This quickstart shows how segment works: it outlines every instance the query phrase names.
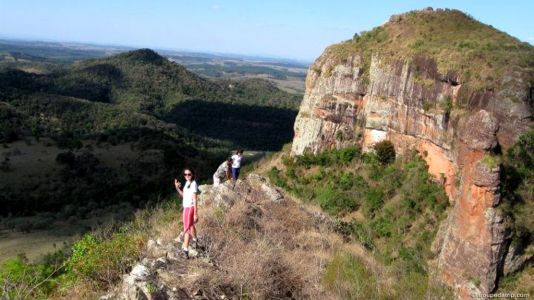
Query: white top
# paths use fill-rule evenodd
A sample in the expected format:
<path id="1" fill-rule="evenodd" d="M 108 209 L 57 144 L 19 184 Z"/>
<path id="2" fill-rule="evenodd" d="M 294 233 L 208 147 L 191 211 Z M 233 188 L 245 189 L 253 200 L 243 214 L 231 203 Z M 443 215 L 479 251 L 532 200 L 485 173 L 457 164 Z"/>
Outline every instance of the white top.
<path id="1" fill-rule="evenodd" d="M 226 172 L 228 172 L 228 164 L 225 160 L 217 169 L 214 175 L 215 177 L 224 178 L 226 176 Z"/>
<path id="2" fill-rule="evenodd" d="M 198 187 L 196 181 L 193 180 L 192 182 L 187 181 L 183 189 L 183 200 L 182 205 L 185 209 L 185 207 L 190 207 L 194 206 L 193 199 L 193 195 L 197 193 L 198 193 Z"/>
<path id="3" fill-rule="evenodd" d="M 232 157 L 233 162 L 232 164 L 232 168 L 240 168 L 241 166 L 242 156 L 235 154 Z"/>

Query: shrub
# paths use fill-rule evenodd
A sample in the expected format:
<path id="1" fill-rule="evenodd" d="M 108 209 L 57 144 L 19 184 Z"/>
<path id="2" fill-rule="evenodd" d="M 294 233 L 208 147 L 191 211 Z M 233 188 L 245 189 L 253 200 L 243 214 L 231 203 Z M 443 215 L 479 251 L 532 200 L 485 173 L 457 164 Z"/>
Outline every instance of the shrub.
<path id="1" fill-rule="evenodd" d="M 376 219 L 371 222 L 371 227 L 374 231 L 378 237 L 389 237 L 392 235 L 393 229 L 393 225 L 390 220 L 383 217 L 381 217 Z"/>
<path id="2" fill-rule="evenodd" d="M 344 190 L 348 190 L 351 189 L 354 183 L 353 176 L 355 176 L 351 173 L 342 173 L 339 179 L 338 183 L 340 188 Z"/>
<path id="3" fill-rule="evenodd" d="M 280 172 L 274 165 L 268 173 L 268 176 L 271 182 L 274 184 L 283 188 L 287 188 L 288 186 L 285 180 L 281 177 Z"/>
<path id="4" fill-rule="evenodd" d="M 296 171 L 294 167 L 290 166 L 291 167 L 287 167 L 286 172 L 286 176 L 291 179 L 297 179 L 297 176 Z"/>
<path id="5" fill-rule="evenodd" d="M 385 140 L 375 144 L 374 149 L 376 153 L 379 162 L 383 164 L 388 164 L 394 161 L 396 156 L 396 154 L 395 149 L 393 145 L 390 141 Z"/>
<path id="6" fill-rule="evenodd" d="M 384 200 L 384 195 L 383 191 L 377 188 L 370 188 L 365 194 L 365 200 L 363 204 L 363 212 L 366 217 L 368 217 L 372 218 L 377 211 L 383 206 Z"/>
<path id="7" fill-rule="evenodd" d="M 347 164 L 349 163 L 360 154 L 360 149 L 355 147 L 349 147 L 338 150 L 337 151 L 339 161 L 343 164 Z"/>
<path id="8" fill-rule="evenodd" d="M 53 290 L 57 283 L 56 277 L 62 272 L 62 259 L 64 255 L 61 251 L 56 254 L 47 256 L 42 264 L 37 263 L 35 264 L 30 263 L 26 257 L 22 255 L 4 261 L 0 266 L 0 298 L 3 299 L 46 299 L 48 294 Z"/>
<path id="9" fill-rule="evenodd" d="M 336 214 L 340 213 L 349 212 L 355 210 L 358 206 L 356 201 L 340 191 L 337 190 L 332 187 L 326 187 L 318 189 L 316 193 L 316 199 L 319 204 L 321 208 L 332 214 Z"/>
<path id="10" fill-rule="evenodd" d="M 501 205 L 502 209 L 510 216 L 513 221 L 511 227 L 514 237 L 513 242 L 516 242 L 532 240 L 534 236 L 534 220 L 531 216 L 534 208 L 534 130 L 532 130 L 519 137 L 518 141 L 507 151 L 503 161 L 501 179 L 502 184 L 501 191 L 503 198 Z"/>
<path id="11" fill-rule="evenodd" d="M 359 223 L 353 220 L 351 223 L 352 235 L 356 241 L 357 241 L 363 245 L 366 249 L 372 250 L 375 248 L 372 237 L 371 238 L 372 231 L 367 224 L 363 223 Z"/>
<path id="12" fill-rule="evenodd" d="M 490 155 L 484 155 L 481 161 L 487 168 L 492 169 L 493 169 L 500 165 L 500 158 L 496 156 Z"/>
<path id="13" fill-rule="evenodd" d="M 68 270 L 73 272 L 73 274 L 80 278 L 94 283 L 98 285 L 111 285 L 121 278 L 119 277 L 138 259 L 139 243 L 135 235 L 119 232 L 112 235 L 111 239 L 104 239 L 98 238 L 93 234 L 87 234 L 80 240 L 75 243 L 72 248 L 72 254 L 67 263 Z"/>
<path id="14" fill-rule="evenodd" d="M 341 141 L 343 141 L 344 137 L 344 135 L 342 130 L 338 130 L 335 135 L 336 140 Z"/>
<path id="15" fill-rule="evenodd" d="M 366 268 L 361 259 L 353 255 L 346 253 L 337 253 L 327 267 L 323 279 L 323 283 L 327 289 L 337 294 L 338 297 L 342 299 L 373 299 L 377 298 L 377 281 L 373 273 Z"/>

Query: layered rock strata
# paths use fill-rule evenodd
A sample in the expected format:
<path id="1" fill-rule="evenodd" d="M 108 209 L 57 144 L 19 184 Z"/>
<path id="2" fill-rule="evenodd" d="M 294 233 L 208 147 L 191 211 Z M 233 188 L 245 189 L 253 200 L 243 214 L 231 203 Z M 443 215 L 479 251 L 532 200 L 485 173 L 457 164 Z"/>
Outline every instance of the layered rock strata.
<path id="1" fill-rule="evenodd" d="M 519 73 L 502 74 L 503 85 L 509 88 L 490 91 L 472 92 L 450 72 L 444 75 L 439 73 L 435 61 L 431 58 L 421 57 L 408 62 L 385 60 L 378 55 L 373 55 L 369 64 L 365 64 L 362 55 L 355 54 L 341 61 L 328 50 L 310 67 L 307 77 L 305 95 L 294 127 L 295 133 L 292 148 L 293 155 L 358 144 L 368 152 L 376 142 L 388 139 L 393 143 L 398 153 L 417 149 L 429 165 L 429 172 L 442 182 L 452 205 L 452 209 L 434 244 L 442 279 L 464 296 L 474 292 L 491 292 L 495 287 L 496 279 L 506 251 L 507 233 L 503 224 L 503 217 L 496 207 L 499 203 L 499 167 L 491 165 L 492 154 L 510 146 L 520 134 L 528 129 L 531 118 L 529 107 L 529 85 Z M 513 85 L 505 85 L 506 81 L 514 81 Z"/>

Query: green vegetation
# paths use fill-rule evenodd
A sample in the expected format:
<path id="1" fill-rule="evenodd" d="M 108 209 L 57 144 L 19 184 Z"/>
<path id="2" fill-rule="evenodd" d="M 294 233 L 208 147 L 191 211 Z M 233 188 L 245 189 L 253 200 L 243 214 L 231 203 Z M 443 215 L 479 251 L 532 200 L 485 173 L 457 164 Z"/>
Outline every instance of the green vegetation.
<path id="1" fill-rule="evenodd" d="M 492 169 L 493 169 L 499 166 L 500 164 L 500 159 L 499 157 L 494 155 L 486 154 L 481 160 L 481 161 L 487 168 Z"/>
<path id="2" fill-rule="evenodd" d="M 36 262 L 30 262 L 23 256 L 16 257 L 5 261 L 0 266 L 0 296 L 4 299 L 48 299 L 53 295 L 60 298 L 65 292 L 80 290 L 76 292 L 79 297 L 95 297 L 99 291 L 107 289 L 116 284 L 121 277 L 137 260 L 149 235 L 153 234 L 158 227 L 174 221 L 180 210 L 173 197 L 163 200 L 157 207 L 138 211 L 129 222 L 104 227 L 85 235 L 69 249 L 60 250 L 53 254 L 48 255 Z"/>
<path id="3" fill-rule="evenodd" d="M 522 248 L 534 242 L 534 221 L 532 217 L 532 212 L 534 212 L 534 130 L 531 130 L 521 136 L 515 145 L 508 150 L 503 157 L 502 167 L 501 184 L 502 203 L 499 206 L 507 213 L 513 234 L 513 242 L 517 247 Z"/>
<path id="4" fill-rule="evenodd" d="M 386 140 L 384 140 L 374 145 L 374 149 L 378 159 L 382 164 L 388 164 L 394 161 L 396 156 L 396 154 L 394 146 L 390 141 Z"/>
<path id="5" fill-rule="evenodd" d="M 338 253 L 331 261 L 326 270 L 323 281 L 326 288 L 333 291 L 337 290 L 341 299 L 377 299 L 378 285 L 377 280 L 374 276 L 363 264 L 360 258 L 351 255 Z"/>
<path id="6" fill-rule="evenodd" d="M 191 100 L 177 105 L 168 115 L 166 120 L 187 129 L 200 136 L 226 141 L 234 145 L 238 145 L 250 150 L 265 150 L 274 151 L 279 150 L 281 145 L 292 139 L 293 135 L 292 127 L 297 114 L 295 110 L 277 108 L 273 107 L 232 104 Z"/>
<path id="7" fill-rule="evenodd" d="M 74 274 L 77 278 L 105 285 L 110 286 L 119 279 L 122 274 L 137 261 L 140 247 L 137 245 L 143 242 L 142 240 L 136 241 L 136 235 L 121 232 L 117 232 L 107 239 L 98 239 L 91 233 L 87 234 L 73 245 L 72 249 L 72 253 L 66 264 L 66 268 Z"/>
<path id="8" fill-rule="evenodd" d="M 0 202 L 5 208 L 1 215 L 30 215 L 42 211 L 61 211 L 67 203 L 79 208 L 69 213 L 84 217 L 93 209 L 128 201 L 135 206 L 141 206 L 149 196 L 157 194 L 165 195 L 170 192 L 168 180 L 176 176 L 180 169 L 189 164 L 198 171 L 200 180 L 209 178 L 215 167 L 233 148 L 242 147 L 248 149 L 277 150 L 292 137 L 292 127 L 300 97 L 279 90 L 272 83 L 258 79 L 239 81 L 221 80 L 216 82 L 199 77 L 147 48 L 109 57 L 79 61 L 70 66 L 42 75 L 15 70 L 0 72 L 0 139 L 6 149 L 16 140 L 26 140 L 29 146 L 44 138 L 50 146 L 66 150 L 49 164 L 46 173 L 31 179 L 27 177 L 11 185 L 0 184 Z M 128 146 L 132 155 L 119 166 L 111 166 L 101 161 L 94 153 L 97 149 L 118 145 Z M 15 176 L 22 171 L 12 159 L 12 150 L 5 150 L 0 167 L 0 176 Z M 152 152 L 153 159 L 142 159 Z"/>
<path id="9" fill-rule="evenodd" d="M 347 253 L 337 253 L 332 260 L 327 266 L 323 281 L 326 288 L 342 299 L 447 299 L 454 299 L 454 295 L 450 290 L 436 282 L 430 281 L 426 276 L 416 272 L 408 273 L 399 280 L 394 282 L 388 282 L 386 278 L 385 270 L 377 271 L 371 271 L 370 267 L 358 257 Z"/>
<path id="10" fill-rule="evenodd" d="M 353 55 L 357 54 L 361 55 L 364 61 L 361 65 L 368 66 L 372 55 L 378 55 L 383 63 L 399 61 L 413 62 L 416 77 L 434 80 L 444 79 L 454 83 L 467 83 L 474 90 L 494 89 L 501 84 L 502 75 L 519 70 L 527 73 L 531 82 L 534 77 L 534 47 L 492 27 L 481 23 L 469 16 L 457 10 L 437 9 L 436 11 L 422 10 L 392 16 L 388 22 L 369 31 L 362 32 L 354 35 L 353 39 L 329 47 L 326 51 L 339 62 L 343 62 Z"/>
<path id="11" fill-rule="evenodd" d="M 63 273 L 62 268 L 62 263 L 64 259 L 64 254 L 61 250 L 55 254 L 46 256 L 40 263 L 32 264 L 22 255 L 7 260 L 0 264 L 0 296 L 3 299 L 48 299 L 47 295 L 51 293 L 58 286 L 58 282 L 57 278 Z"/>
<path id="12" fill-rule="evenodd" d="M 347 239 L 361 244 L 374 253 L 375 257 L 389 268 L 396 270 L 395 275 L 402 284 L 409 284 L 414 278 L 419 282 L 427 282 L 429 269 L 426 262 L 434 256 L 430 250 L 430 245 L 435 236 L 438 225 L 445 215 L 448 199 L 443 189 L 427 172 L 427 165 L 417 153 L 410 153 L 395 160 L 394 151 L 384 142 L 385 154 L 382 158 L 373 153 L 362 155 L 357 147 L 326 151 L 316 154 L 305 154 L 294 159 L 290 158 L 283 159 L 285 170 L 274 168 L 268 174 L 273 183 L 286 189 L 304 201 L 316 203 L 331 215 L 346 218 L 337 220 L 336 230 Z M 351 266 L 357 263 L 351 258 L 335 258 L 332 267 L 336 270 L 327 270 L 326 281 L 327 286 L 334 284 L 331 276 L 347 276 L 347 284 L 353 276 L 363 276 L 365 272 Z M 424 293 L 429 291 L 429 285 L 425 285 L 413 293 Z M 353 289 L 360 290 L 364 296 L 366 287 L 360 287 L 357 280 Z M 361 212 L 361 216 L 348 221 L 346 216 Z M 342 265 L 353 271 L 334 271 L 341 268 L 335 264 Z M 342 293 L 342 298 L 353 293 L 349 287 L 346 294 Z M 417 284 L 413 284 L 410 288 L 417 289 Z M 363 297 L 349 296 L 354 299 Z M 401 287 L 400 291 L 408 287 Z"/>

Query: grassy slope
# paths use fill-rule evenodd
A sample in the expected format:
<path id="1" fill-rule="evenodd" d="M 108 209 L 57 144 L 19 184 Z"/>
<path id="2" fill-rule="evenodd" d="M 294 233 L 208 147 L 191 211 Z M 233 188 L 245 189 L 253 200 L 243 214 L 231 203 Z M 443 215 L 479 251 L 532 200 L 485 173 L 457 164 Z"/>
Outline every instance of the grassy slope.
<path id="1" fill-rule="evenodd" d="M 361 155 L 355 147 L 338 150 L 327 151 L 316 155 L 306 155 L 295 158 L 282 158 L 283 165 L 271 169 L 268 174 L 272 182 L 287 190 L 304 201 L 318 205 L 337 219 L 335 230 L 349 241 L 361 244 L 369 250 L 379 262 L 385 266 L 387 275 L 381 275 L 372 270 L 358 272 L 362 267 L 361 263 L 348 256 L 343 255 L 337 256 L 325 275 L 325 282 L 343 298 L 356 293 L 356 298 L 368 296 L 374 289 L 385 290 L 383 283 L 379 284 L 375 278 L 374 287 L 365 287 L 357 291 L 357 284 L 351 288 L 352 277 L 385 277 L 396 282 L 418 282 L 419 288 L 411 291 L 421 298 L 427 293 L 436 296 L 444 290 L 426 284 L 433 267 L 426 262 L 434 257 L 429 249 L 439 223 L 443 219 L 448 200 L 441 186 L 433 182 L 427 171 L 427 167 L 423 160 L 414 154 L 399 158 L 394 164 L 384 166 L 377 162 L 374 155 Z M 387 298 L 387 291 L 378 296 Z M 355 264 L 360 267 L 347 267 L 351 264 Z"/>

